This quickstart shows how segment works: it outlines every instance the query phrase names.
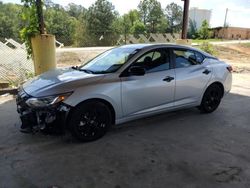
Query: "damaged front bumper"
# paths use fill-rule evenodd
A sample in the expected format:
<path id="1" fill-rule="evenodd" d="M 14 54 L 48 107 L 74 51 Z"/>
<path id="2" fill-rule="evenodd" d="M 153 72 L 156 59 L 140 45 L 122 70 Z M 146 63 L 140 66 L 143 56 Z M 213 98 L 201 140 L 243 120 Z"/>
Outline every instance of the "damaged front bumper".
<path id="1" fill-rule="evenodd" d="M 50 129 L 56 131 L 64 131 L 66 127 L 66 119 L 71 108 L 70 106 L 63 103 L 64 102 L 57 103 L 57 104 L 39 108 L 39 107 L 34 108 L 27 105 L 26 102 L 32 96 L 30 96 L 22 90 L 21 89 L 18 93 L 16 100 L 17 108 L 17 112 L 19 113 L 21 121 L 21 131 L 24 130 L 30 130 L 25 132 L 36 132 L 42 130 Z"/>

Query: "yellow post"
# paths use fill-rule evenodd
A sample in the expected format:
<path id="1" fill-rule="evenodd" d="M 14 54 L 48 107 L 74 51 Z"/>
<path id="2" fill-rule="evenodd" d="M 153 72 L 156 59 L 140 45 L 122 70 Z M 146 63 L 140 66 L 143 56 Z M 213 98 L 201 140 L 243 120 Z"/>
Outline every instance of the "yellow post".
<path id="1" fill-rule="evenodd" d="M 35 35 L 37 36 L 31 38 L 32 47 L 34 64 L 35 74 L 36 75 L 38 75 L 51 69 L 55 69 L 56 67 L 55 42 L 55 37 L 54 35 L 46 34 L 42 34 L 38 35 Z"/>
<path id="2" fill-rule="evenodd" d="M 176 42 L 176 44 L 185 45 L 191 45 L 192 44 L 192 40 L 190 39 L 177 39 Z"/>

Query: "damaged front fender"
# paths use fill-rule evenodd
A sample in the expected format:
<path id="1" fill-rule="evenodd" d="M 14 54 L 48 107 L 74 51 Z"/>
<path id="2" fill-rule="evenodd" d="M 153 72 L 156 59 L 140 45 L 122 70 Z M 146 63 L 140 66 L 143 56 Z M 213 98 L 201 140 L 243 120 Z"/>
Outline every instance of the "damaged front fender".
<path id="1" fill-rule="evenodd" d="M 17 106 L 17 110 L 20 115 L 21 123 L 21 131 L 24 132 L 36 132 L 41 130 L 52 129 L 58 131 L 64 131 L 66 126 L 66 119 L 71 108 L 72 107 L 68 105 L 61 102 L 55 105 L 52 105 L 47 107 L 39 108 L 32 108 L 26 104 L 26 101 L 31 97 L 23 91 L 18 93 L 16 100 Z"/>

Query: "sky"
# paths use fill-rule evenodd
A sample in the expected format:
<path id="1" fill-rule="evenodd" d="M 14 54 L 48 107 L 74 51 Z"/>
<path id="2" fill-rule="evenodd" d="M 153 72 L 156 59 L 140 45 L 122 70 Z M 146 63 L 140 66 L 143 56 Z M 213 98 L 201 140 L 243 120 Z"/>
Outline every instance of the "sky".
<path id="1" fill-rule="evenodd" d="M 227 23 L 229 23 L 229 26 L 238 27 L 246 27 L 250 28 L 250 0 L 190 0 L 190 8 L 195 7 L 212 10 L 212 14 L 210 24 L 211 27 L 223 26 L 225 16 L 226 8 L 228 8 L 228 12 Z M 109 0 L 115 7 L 115 8 L 121 15 L 128 12 L 131 9 L 136 9 L 140 1 L 141 0 Z M 95 0 L 52 0 L 52 2 L 65 6 L 70 3 L 73 3 L 81 5 L 87 8 L 95 2 Z M 165 8 L 167 4 L 174 2 L 179 5 L 183 6 L 183 0 L 157 0 L 161 2 L 162 8 Z M 9 2 L 21 4 L 21 0 L 0 0 L 5 3 Z"/>

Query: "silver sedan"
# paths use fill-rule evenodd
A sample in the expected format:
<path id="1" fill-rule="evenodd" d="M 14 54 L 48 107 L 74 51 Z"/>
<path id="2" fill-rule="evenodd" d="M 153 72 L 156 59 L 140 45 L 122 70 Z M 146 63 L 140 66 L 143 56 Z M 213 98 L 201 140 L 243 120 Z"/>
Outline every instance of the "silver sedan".
<path id="1" fill-rule="evenodd" d="M 17 108 L 22 122 L 21 131 L 26 132 L 32 132 L 40 130 L 70 130 L 73 135 L 81 141 L 90 141 L 95 140 L 103 136 L 112 124 L 119 124 L 132 120 L 173 110 L 190 107 L 197 107 L 202 113 L 210 113 L 217 109 L 223 96 L 230 91 L 232 82 L 232 67 L 224 62 L 209 54 L 197 49 L 185 46 L 165 44 L 137 44 L 135 45 L 126 45 L 108 50 L 82 66 L 63 69 L 51 70 L 25 83 L 19 90 L 17 98 Z"/>

